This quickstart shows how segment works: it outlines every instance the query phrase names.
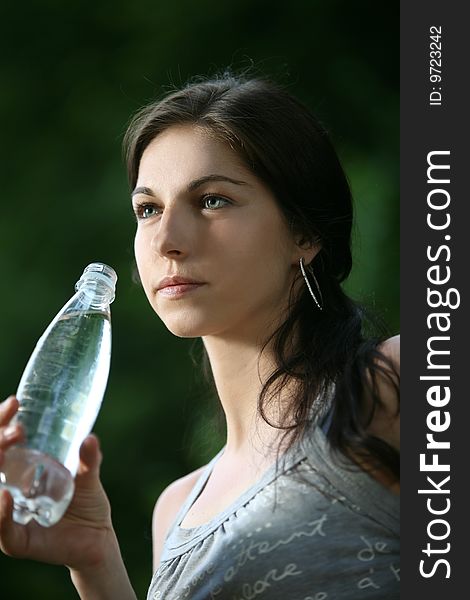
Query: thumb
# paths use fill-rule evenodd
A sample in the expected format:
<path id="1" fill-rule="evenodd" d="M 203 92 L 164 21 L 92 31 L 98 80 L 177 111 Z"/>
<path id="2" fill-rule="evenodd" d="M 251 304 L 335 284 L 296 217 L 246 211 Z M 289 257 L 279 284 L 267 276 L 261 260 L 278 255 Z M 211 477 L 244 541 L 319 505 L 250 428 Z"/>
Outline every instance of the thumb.
<path id="1" fill-rule="evenodd" d="M 98 438 L 95 434 L 90 434 L 84 440 L 80 448 L 80 462 L 77 474 L 81 478 L 95 478 L 99 476 L 100 467 L 102 460 L 102 455 Z"/>

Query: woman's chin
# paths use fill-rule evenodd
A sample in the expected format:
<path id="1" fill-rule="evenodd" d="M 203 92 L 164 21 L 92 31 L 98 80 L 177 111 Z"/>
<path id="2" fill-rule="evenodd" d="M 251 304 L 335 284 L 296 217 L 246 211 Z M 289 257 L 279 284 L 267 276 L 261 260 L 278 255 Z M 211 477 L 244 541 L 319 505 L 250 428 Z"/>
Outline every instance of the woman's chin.
<path id="1" fill-rule="evenodd" d="M 201 337 L 208 334 L 210 330 L 206 324 L 199 323 L 189 319 L 179 318 L 181 319 L 162 319 L 167 329 L 175 336 L 183 338 L 192 338 Z"/>

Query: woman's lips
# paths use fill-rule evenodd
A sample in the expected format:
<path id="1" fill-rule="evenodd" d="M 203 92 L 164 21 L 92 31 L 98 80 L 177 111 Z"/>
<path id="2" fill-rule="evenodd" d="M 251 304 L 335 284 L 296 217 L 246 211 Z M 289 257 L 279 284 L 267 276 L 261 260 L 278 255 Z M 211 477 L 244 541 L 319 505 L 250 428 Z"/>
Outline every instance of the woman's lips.
<path id="1" fill-rule="evenodd" d="M 191 292 L 200 287 L 206 284 L 203 283 L 179 283 L 181 284 L 168 285 L 159 289 L 158 290 L 158 294 L 168 297 L 176 297 L 184 295 Z"/>

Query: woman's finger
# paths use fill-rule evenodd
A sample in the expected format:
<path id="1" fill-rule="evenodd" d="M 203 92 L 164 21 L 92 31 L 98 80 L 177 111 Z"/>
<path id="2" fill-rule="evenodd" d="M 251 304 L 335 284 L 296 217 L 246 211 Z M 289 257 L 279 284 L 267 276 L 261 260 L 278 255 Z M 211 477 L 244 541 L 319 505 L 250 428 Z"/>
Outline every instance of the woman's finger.
<path id="1" fill-rule="evenodd" d="M 24 527 L 19 526 L 13 522 L 12 518 L 13 506 L 13 500 L 11 494 L 5 490 L 0 490 L 0 548 L 5 554 L 19 558 L 22 558 L 22 550 L 25 546 L 25 540 L 26 532 Z"/>
<path id="2" fill-rule="evenodd" d="M 102 455 L 98 438 L 95 434 L 89 434 L 85 439 L 80 448 L 80 463 L 77 475 L 81 478 L 94 478 L 99 475 L 100 467 L 102 460 Z"/>
<path id="3" fill-rule="evenodd" d="M 15 424 L 13 425 L 9 425 L 5 427 L 0 427 L 0 448 L 6 449 L 6 447 L 24 440 L 24 435 L 22 426 L 19 424 Z"/>
<path id="4" fill-rule="evenodd" d="M 11 419 L 18 409 L 19 405 L 18 401 L 15 396 L 11 395 L 4 402 L 0 403 L 0 426 L 6 425 Z"/>
<path id="5" fill-rule="evenodd" d="M 11 424 L 10 421 L 17 411 L 19 406 L 18 401 L 15 396 L 10 396 L 9 398 L 0 404 L 0 447 L 4 449 L 13 444 L 24 440 L 24 432 L 22 426 L 19 424 Z"/>

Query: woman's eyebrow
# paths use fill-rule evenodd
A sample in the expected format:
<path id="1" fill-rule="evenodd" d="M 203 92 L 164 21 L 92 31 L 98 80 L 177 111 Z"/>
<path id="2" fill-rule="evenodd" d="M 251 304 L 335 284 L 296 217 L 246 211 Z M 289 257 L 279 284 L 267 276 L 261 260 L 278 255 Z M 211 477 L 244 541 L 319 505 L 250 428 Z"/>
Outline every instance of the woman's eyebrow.
<path id="1" fill-rule="evenodd" d="M 203 176 L 197 179 L 192 181 L 188 186 L 188 191 L 193 191 L 202 185 L 208 182 L 223 181 L 231 183 L 237 185 L 247 185 L 246 181 L 237 180 L 223 175 L 215 174 L 211 174 L 209 175 Z"/>
<path id="2" fill-rule="evenodd" d="M 246 181 L 236 180 L 227 176 L 216 174 L 208 174 L 210 175 L 203 176 L 190 182 L 187 188 L 188 193 L 193 191 L 207 182 L 222 181 L 228 182 L 237 185 L 248 185 Z M 145 186 L 139 186 L 134 189 L 131 194 L 132 197 L 138 194 L 144 194 L 150 196 L 155 197 L 154 192 L 149 188 Z"/>
<path id="3" fill-rule="evenodd" d="M 132 191 L 131 196 L 132 197 L 135 195 L 140 194 L 144 194 L 150 196 L 155 196 L 151 189 L 147 187 L 143 186 L 139 186 L 141 187 L 137 187 Z"/>

